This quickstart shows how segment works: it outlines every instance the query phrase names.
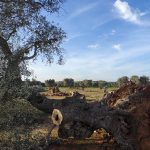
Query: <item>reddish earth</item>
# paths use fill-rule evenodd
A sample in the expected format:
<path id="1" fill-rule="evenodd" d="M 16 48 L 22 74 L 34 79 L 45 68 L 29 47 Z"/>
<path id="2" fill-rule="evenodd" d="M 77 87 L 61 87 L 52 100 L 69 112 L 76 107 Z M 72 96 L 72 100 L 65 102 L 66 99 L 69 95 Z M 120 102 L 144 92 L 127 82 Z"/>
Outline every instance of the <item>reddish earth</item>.
<path id="1" fill-rule="evenodd" d="M 137 142 L 137 150 L 150 150 L 150 85 L 144 86 L 137 86 L 137 85 L 133 83 L 128 83 L 130 84 L 125 85 L 112 94 L 106 101 L 111 107 L 119 107 L 125 109 L 123 110 L 131 111 L 131 115 L 132 113 L 134 120 L 135 118 L 135 128 L 137 128 L 137 131 L 134 137 Z"/>

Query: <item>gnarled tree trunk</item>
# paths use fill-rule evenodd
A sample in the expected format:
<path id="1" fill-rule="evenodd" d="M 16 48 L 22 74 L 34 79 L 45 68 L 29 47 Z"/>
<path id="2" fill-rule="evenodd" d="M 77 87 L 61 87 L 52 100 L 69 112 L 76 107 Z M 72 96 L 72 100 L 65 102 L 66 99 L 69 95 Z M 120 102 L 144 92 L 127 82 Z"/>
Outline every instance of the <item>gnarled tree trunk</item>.
<path id="1" fill-rule="evenodd" d="M 116 108 L 112 108 L 100 102 L 96 102 L 88 103 L 84 100 L 82 100 L 74 98 L 67 98 L 63 100 L 56 100 L 48 99 L 43 96 L 43 97 L 38 95 L 34 97 L 30 97 L 30 102 L 32 99 L 32 104 L 39 109 L 44 111 L 47 112 L 52 113 L 52 122 L 57 126 L 59 126 L 58 134 L 60 138 L 64 138 L 65 139 L 70 137 L 79 138 L 77 139 L 83 138 L 87 138 L 91 136 L 95 130 L 103 128 L 108 132 L 113 135 L 116 140 L 118 144 L 124 147 L 129 150 L 134 148 L 134 144 L 136 145 L 134 140 L 134 136 L 136 132 L 136 128 L 134 120 L 129 112 L 126 112 L 122 110 Z"/>
<path id="2" fill-rule="evenodd" d="M 67 106 L 59 108 L 54 110 L 52 114 L 52 119 L 54 124 L 59 125 L 58 135 L 62 138 L 74 137 L 75 138 L 86 138 L 91 136 L 94 131 L 95 130 L 103 128 L 108 132 L 113 135 L 117 142 L 119 144 L 129 149 L 133 149 L 133 145 L 134 145 L 133 141 L 135 133 L 133 123 L 134 125 L 132 116 L 128 113 L 117 109 L 113 109 L 107 106 L 102 104 L 102 103 L 97 102 L 95 103 L 73 103 Z"/>
<path id="3" fill-rule="evenodd" d="M 150 89 L 150 85 L 144 86 L 137 85 L 133 84 L 128 84 L 122 87 L 115 92 L 110 96 L 105 99 L 101 100 L 101 102 L 96 102 L 88 103 L 84 100 L 79 99 L 75 98 L 67 98 L 63 100 L 57 100 L 47 99 L 46 97 L 38 95 L 32 96 L 29 99 L 35 107 L 52 115 L 52 122 L 59 127 L 58 133 L 59 137 L 64 138 L 72 137 L 77 138 L 86 138 L 91 136 L 94 130 L 102 128 L 113 135 L 117 142 L 119 144 L 128 150 L 132 149 L 137 150 L 149 150 L 150 148 Z"/>
<path id="4" fill-rule="evenodd" d="M 0 94 L 0 98 L 2 101 L 6 101 L 10 99 L 15 96 L 16 96 L 16 95 L 18 91 L 19 88 L 20 90 L 21 82 L 21 77 L 20 73 L 19 62 L 16 60 L 8 60 L 7 66 L 4 76 L 1 80 L 1 85 L 0 83 L 1 89 Z"/>
<path id="5" fill-rule="evenodd" d="M 21 77 L 20 72 L 19 65 L 22 60 L 22 55 L 20 54 L 16 54 L 16 55 L 12 53 L 8 44 L 8 42 L 5 38 L 0 35 L 0 49 L 2 52 L 4 56 L 6 61 L 7 61 L 7 65 L 6 70 L 1 80 L 0 87 L 1 88 L 0 93 L 0 100 L 2 101 L 6 101 L 10 99 L 15 95 L 19 88 L 21 81 Z"/>

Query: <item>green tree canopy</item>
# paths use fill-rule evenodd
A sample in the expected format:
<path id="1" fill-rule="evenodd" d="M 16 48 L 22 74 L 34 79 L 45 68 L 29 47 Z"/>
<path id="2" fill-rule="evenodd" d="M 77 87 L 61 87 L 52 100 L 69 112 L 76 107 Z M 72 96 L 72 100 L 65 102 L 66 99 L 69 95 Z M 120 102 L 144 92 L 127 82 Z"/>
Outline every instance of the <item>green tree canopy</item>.
<path id="1" fill-rule="evenodd" d="M 99 83 L 98 81 L 92 81 L 92 87 L 98 87 Z"/>
<path id="2" fill-rule="evenodd" d="M 74 85 L 74 79 L 70 78 L 68 78 L 64 79 L 63 83 L 64 81 L 64 86 L 67 87 L 73 87 Z"/>
<path id="3" fill-rule="evenodd" d="M 54 84 L 56 84 L 54 79 L 50 79 L 45 81 L 45 85 L 48 87 L 52 87 L 56 85 Z"/>
<path id="4" fill-rule="evenodd" d="M 107 82 L 105 81 L 100 80 L 99 82 L 98 80 L 98 84 L 99 88 L 103 88 L 107 86 Z"/>
<path id="5" fill-rule="evenodd" d="M 34 60 L 40 56 L 47 62 L 52 63 L 55 55 L 59 56 L 58 57 L 58 62 L 60 65 L 63 61 L 63 49 L 61 48 L 61 44 L 63 40 L 66 36 L 65 32 L 57 25 L 48 20 L 46 16 L 50 15 L 53 13 L 58 12 L 64 0 L 11 0 L 1 0 L 0 3 L 0 55 L 3 55 L 4 61 L 6 62 L 5 71 L 3 75 L 3 83 L 1 80 L 1 87 L 2 87 L 0 99 L 5 95 L 8 95 L 9 91 L 14 91 L 10 95 L 16 92 L 14 87 L 18 87 L 20 85 L 21 77 L 20 64 L 32 59 Z"/>
<path id="6" fill-rule="evenodd" d="M 140 81 L 138 76 L 136 75 L 132 75 L 134 76 L 131 76 L 130 80 L 135 83 L 138 84 L 139 84 Z"/>
<path id="7" fill-rule="evenodd" d="M 84 86 L 87 87 L 92 87 L 92 80 L 83 80 Z"/>
<path id="8" fill-rule="evenodd" d="M 125 84 L 129 81 L 129 78 L 126 76 L 124 76 L 120 78 L 117 80 L 118 85 L 121 86 Z"/>
<path id="9" fill-rule="evenodd" d="M 139 80 L 140 80 L 140 84 L 141 84 L 145 85 L 149 83 L 149 77 L 147 76 L 141 76 Z"/>

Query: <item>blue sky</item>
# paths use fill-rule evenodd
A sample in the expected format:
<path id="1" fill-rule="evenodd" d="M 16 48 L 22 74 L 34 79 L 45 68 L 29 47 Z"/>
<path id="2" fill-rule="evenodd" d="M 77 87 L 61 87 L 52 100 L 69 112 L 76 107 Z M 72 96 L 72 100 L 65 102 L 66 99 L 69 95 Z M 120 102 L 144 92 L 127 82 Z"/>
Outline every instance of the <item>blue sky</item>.
<path id="1" fill-rule="evenodd" d="M 102 80 L 113 81 L 117 80 L 117 78 L 125 75 L 129 76 L 134 75 L 145 75 L 150 76 L 150 31 L 150 1 L 146 0 L 87 0 L 66 0 L 61 9 L 59 14 L 56 14 L 52 16 L 48 16 L 49 20 L 53 19 L 57 23 L 64 29 L 67 34 L 67 38 L 64 42 L 62 46 L 65 50 L 65 64 L 60 66 L 55 61 L 53 64 L 49 65 L 38 60 L 34 63 L 30 63 L 30 68 L 33 70 L 37 80 L 44 81 L 47 79 L 63 80 L 65 78 L 73 78 L 76 80 L 90 79 L 95 80 Z"/>

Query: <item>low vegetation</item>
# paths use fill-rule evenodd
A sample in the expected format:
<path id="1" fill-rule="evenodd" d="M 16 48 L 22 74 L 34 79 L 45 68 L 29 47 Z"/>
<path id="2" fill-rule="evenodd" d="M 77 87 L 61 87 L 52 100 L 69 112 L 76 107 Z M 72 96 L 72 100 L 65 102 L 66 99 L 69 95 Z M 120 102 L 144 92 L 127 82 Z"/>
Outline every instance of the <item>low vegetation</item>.
<path id="1" fill-rule="evenodd" d="M 34 145 L 38 143 L 39 142 L 38 139 L 45 137 L 44 132 L 38 133 L 33 132 L 34 129 L 38 129 L 39 122 L 40 123 L 44 121 L 47 116 L 48 115 L 38 110 L 31 105 L 30 102 L 27 101 L 23 99 L 15 99 L 11 101 L 9 101 L 4 104 L 1 103 L 0 108 L 0 133 L 0 149 L 28 149 L 29 147 Z"/>

